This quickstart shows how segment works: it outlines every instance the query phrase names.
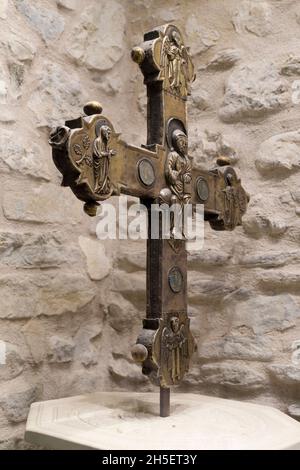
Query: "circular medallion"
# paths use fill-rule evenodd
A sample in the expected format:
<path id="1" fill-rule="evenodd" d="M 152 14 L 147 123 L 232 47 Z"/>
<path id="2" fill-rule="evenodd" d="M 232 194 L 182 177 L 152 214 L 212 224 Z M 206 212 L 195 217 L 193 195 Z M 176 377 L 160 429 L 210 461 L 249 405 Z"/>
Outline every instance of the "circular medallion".
<path id="1" fill-rule="evenodd" d="M 152 186 L 155 181 L 155 174 L 153 166 L 151 162 L 147 159 L 143 159 L 138 162 L 138 173 L 140 181 L 146 186 Z"/>
<path id="2" fill-rule="evenodd" d="M 196 181 L 196 188 L 199 199 L 203 202 L 206 202 L 209 197 L 209 189 L 208 185 L 206 181 L 203 177 L 198 177 Z"/>
<path id="3" fill-rule="evenodd" d="M 182 290 L 183 286 L 183 281 L 184 283 L 183 276 L 181 270 L 177 267 L 173 267 L 169 272 L 168 277 L 169 285 L 171 289 L 174 293 L 178 293 Z"/>

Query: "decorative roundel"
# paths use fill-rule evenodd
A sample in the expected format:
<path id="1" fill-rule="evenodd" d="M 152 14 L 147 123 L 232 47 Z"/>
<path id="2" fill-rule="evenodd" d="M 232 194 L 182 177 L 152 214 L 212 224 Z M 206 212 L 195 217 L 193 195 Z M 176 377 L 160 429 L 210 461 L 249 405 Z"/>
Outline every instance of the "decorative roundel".
<path id="1" fill-rule="evenodd" d="M 140 181 L 146 186 L 148 187 L 153 185 L 155 181 L 155 173 L 154 168 L 151 162 L 147 159 L 141 159 L 138 163 L 138 173 Z"/>
<path id="2" fill-rule="evenodd" d="M 169 272 L 168 277 L 169 285 L 171 289 L 174 293 L 178 293 L 182 291 L 184 281 L 182 272 L 181 271 L 178 267 L 173 267 Z"/>
<path id="3" fill-rule="evenodd" d="M 206 202 L 208 200 L 209 196 L 209 188 L 206 180 L 202 177 L 198 177 L 196 181 L 196 188 L 197 194 L 199 198 L 202 202 Z"/>

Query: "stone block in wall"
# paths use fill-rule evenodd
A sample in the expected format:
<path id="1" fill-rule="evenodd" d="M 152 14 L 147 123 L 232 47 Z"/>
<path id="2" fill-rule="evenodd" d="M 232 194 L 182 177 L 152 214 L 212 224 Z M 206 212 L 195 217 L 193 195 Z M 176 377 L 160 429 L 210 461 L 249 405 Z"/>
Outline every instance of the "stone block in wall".
<path id="1" fill-rule="evenodd" d="M 189 269 L 195 270 L 199 269 L 200 270 L 204 268 L 210 267 L 214 267 L 227 266 L 231 262 L 232 258 L 232 253 L 230 249 L 230 251 L 220 250 L 212 248 L 204 248 L 198 252 L 194 251 L 188 253 L 188 263 Z"/>
<path id="2" fill-rule="evenodd" d="M 0 296 L 2 300 L 0 307 L 0 318 L 5 319 L 20 319 L 36 317 L 40 315 L 50 316 L 59 315 L 70 312 L 75 312 L 87 305 L 96 296 L 96 286 L 84 276 L 79 273 L 60 272 L 58 273 L 49 272 L 46 274 L 42 274 L 29 276 L 28 274 L 2 275 L 0 278 Z"/>
<path id="3" fill-rule="evenodd" d="M 120 293 L 126 300 L 132 303 L 137 310 L 141 311 L 145 311 L 146 301 L 146 294 L 145 290 L 146 286 L 146 279 L 145 272 L 127 273 L 123 271 L 115 271 L 113 278 L 113 282 L 112 291 Z"/>
<path id="4" fill-rule="evenodd" d="M 117 383 L 121 385 L 135 385 L 135 386 L 148 383 L 148 378 L 142 374 L 140 368 L 136 364 L 128 362 L 125 358 L 120 358 L 115 360 L 114 360 L 108 369 L 112 379 Z"/>
<path id="5" fill-rule="evenodd" d="M 30 405 L 34 402 L 37 401 L 40 396 L 41 392 L 41 387 L 36 385 L 29 384 L 18 378 L 13 381 L 9 382 L 7 386 L 2 389 L 0 395 L 0 406 L 9 422 L 16 424 L 25 421 L 28 415 Z"/>
<path id="6" fill-rule="evenodd" d="M 233 328 L 246 327 L 255 334 L 260 335 L 276 331 L 284 331 L 296 326 L 297 322 L 300 318 L 300 307 L 292 296 L 284 294 L 270 296 L 262 295 L 253 295 L 247 300 L 238 303 L 234 305 L 230 304 L 227 309 L 228 320 Z"/>
<path id="7" fill-rule="evenodd" d="M 191 97 L 188 103 L 187 102 L 188 108 L 188 113 L 191 118 L 194 117 L 198 117 L 199 110 L 200 111 L 205 111 L 210 109 L 212 104 L 211 97 L 208 91 L 204 88 L 196 87 L 195 85 L 195 90 L 191 96 Z M 144 114 L 145 116 L 146 109 L 144 109 Z"/>
<path id="8" fill-rule="evenodd" d="M 0 364 L 0 381 L 8 381 L 13 379 L 19 376 L 23 372 L 24 368 L 24 360 L 20 353 L 20 351 L 17 346 L 14 345 L 7 342 L 5 342 L 5 364 Z"/>
<path id="9" fill-rule="evenodd" d="M 91 320 L 87 323 L 83 322 L 73 338 L 75 345 L 75 351 L 74 356 L 75 360 L 80 361 L 83 366 L 88 367 L 98 364 L 101 359 L 100 355 L 94 344 L 96 340 L 102 337 L 103 328 L 102 319 L 98 318 L 95 320 Z"/>
<path id="10" fill-rule="evenodd" d="M 275 364 L 271 366 L 269 366 L 269 371 L 272 377 L 277 381 L 283 384 L 290 385 L 295 385 L 300 386 L 300 364 L 299 366 L 295 366 L 286 364 L 283 365 L 279 364 Z"/>
<path id="11" fill-rule="evenodd" d="M 37 365 L 45 368 L 49 362 L 53 371 L 58 370 L 55 364 L 66 363 L 76 363 L 77 367 L 81 364 L 87 367 L 97 364 L 101 358 L 103 359 L 103 353 L 99 354 L 99 348 L 102 343 L 103 338 L 102 334 L 104 327 L 103 322 L 104 308 L 99 309 L 99 305 L 96 299 L 92 305 L 88 305 L 83 311 L 73 312 L 67 312 L 61 317 L 40 316 L 29 319 L 19 331 L 21 338 L 21 342 L 26 344 L 24 360 L 32 366 Z M 107 351 L 111 350 L 109 345 Z M 106 334 L 105 339 L 109 339 Z"/>
<path id="12" fill-rule="evenodd" d="M 222 121 L 232 123 L 242 121 L 246 121 L 251 118 L 261 118 L 266 117 L 270 114 L 278 112 L 288 106 L 291 102 L 288 83 L 279 73 L 275 65 L 267 62 L 256 62 L 241 65 L 234 70 L 228 80 L 226 86 L 224 99 L 219 112 L 219 115 Z"/>
<path id="13" fill-rule="evenodd" d="M 276 239 L 282 237 L 285 233 L 289 231 L 289 225 L 278 217 L 275 214 L 274 218 L 264 214 L 260 214 L 252 215 L 250 212 L 245 218 L 243 222 L 243 228 L 246 234 L 256 239 L 266 236 Z"/>
<path id="14" fill-rule="evenodd" d="M 292 55 L 288 57 L 288 58 L 282 66 L 281 68 L 281 72 L 283 75 L 290 76 L 299 76 L 300 74 L 300 57 Z"/>
<path id="15" fill-rule="evenodd" d="M 111 259 L 107 256 L 104 244 L 99 240 L 81 236 L 79 238 L 79 244 L 86 258 L 87 271 L 90 278 L 92 280 L 98 281 L 103 279 L 108 276 L 110 272 L 112 267 L 112 263 Z"/>
<path id="16" fill-rule="evenodd" d="M 80 17 L 78 24 L 74 27 L 72 33 L 66 41 L 66 49 L 67 53 L 76 63 L 89 69 L 104 72 L 110 70 L 123 57 L 125 50 L 125 39 L 126 17 L 122 3 L 115 0 L 111 0 L 108 2 L 98 2 L 91 7 L 89 6 L 82 11 Z"/>
<path id="17" fill-rule="evenodd" d="M 296 264 L 300 263 L 300 250 L 286 250 L 284 251 L 266 250 L 262 252 L 257 251 L 240 255 L 237 259 L 237 263 L 248 268 L 262 268 L 267 269 L 279 267 L 282 267 L 286 265 Z"/>
<path id="18" fill-rule="evenodd" d="M 227 70 L 231 68 L 241 60 L 241 51 L 238 49 L 230 48 L 228 49 L 223 49 L 217 52 L 207 64 L 203 68 L 204 70 L 211 71 L 220 71 Z M 200 71 L 202 68 L 200 66 Z"/>
<path id="19" fill-rule="evenodd" d="M 40 128 L 46 128 L 50 130 L 60 124 L 63 124 L 65 120 L 82 115 L 82 107 L 88 96 L 84 90 L 79 77 L 76 71 L 72 71 L 72 75 L 68 70 L 57 63 L 52 63 L 45 60 L 35 74 L 35 85 L 34 90 L 28 101 L 28 106 L 35 116 L 36 125 Z"/>
<path id="20" fill-rule="evenodd" d="M 30 27 L 31 27 L 38 32 L 46 43 L 50 43 L 55 40 L 58 39 L 64 30 L 65 24 L 64 18 L 54 10 L 43 8 L 42 6 L 34 4 L 27 0 L 14 0 L 17 10 L 24 16 L 28 23 Z"/>
<path id="21" fill-rule="evenodd" d="M 247 0 L 242 1 L 238 2 L 238 7 L 233 16 L 232 21 L 235 29 L 237 33 L 241 34 L 246 33 L 251 33 L 259 37 L 263 37 L 267 36 L 271 33 L 273 28 L 272 13 L 272 8 L 269 2 L 265 1 Z"/>
<path id="22" fill-rule="evenodd" d="M 290 224 L 285 219 L 286 212 L 281 215 L 277 209 L 276 211 L 273 205 L 272 206 L 273 201 L 262 201 L 261 195 L 258 195 L 257 201 L 253 200 L 248 209 L 248 210 L 243 219 L 243 230 L 249 237 L 253 237 L 255 239 L 259 239 L 263 237 L 274 239 L 278 239 L 290 231 Z"/>
<path id="23" fill-rule="evenodd" d="M 134 252 L 130 250 L 122 249 L 117 256 L 116 263 L 116 267 L 120 270 L 125 271 L 129 273 L 134 272 L 141 271 L 146 269 L 146 250 L 140 251 L 136 251 Z"/>
<path id="24" fill-rule="evenodd" d="M 23 187 L 19 184 L 13 187 L 8 185 L 5 185 L 2 205 L 4 216 L 9 220 L 23 222 L 48 223 L 58 223 L 63 224 L 68 223 L 73 225 L 79 222 L 82 216 L 82 204 L 71 195 L 69 188 L 60 188 L 58 192 L 58 186 L 51 184 L 38 184 L 36 183 L 29 186 Z"/>
<path id="25" fill-rule="evenodd" d="M 219 387 L 238 392 L 245 393 L 250 393 L 258 391 L 264 388 L 267 382 L 266 378 L 262 373 L 255 371 L 255 369 L 247 367 L 244 365 L 237 365 L 233 363 L 215 363 L 213 364 L 206 364 L 201 367 L 199 371 L 199 381 L 206 385 Z"/>
<path id="26" fill-rule="evenodd" d="M 261 273 L 257 275 L 259 285 L 261 289 L 268 293 L 278 292 L 286 292 L 293 293 L 297 295 L 299 294 L 300 282 L 300 273 L 298 272 L 281 270 L 271 271 Z"/>
<path id="27" fill-rule="evenodd" d="M 21 332 L 24 338 L 24 341 L 28 349 L 29 353 L 26 359 L 29 364 L 38 364 L 42 363 L 46 356 L 47 348 L 47 336 L 49 331 L 45 329 L 43 324 L 38 317 L 29 319 L 23 327 L 22 326 Z"/>
<path id="28" fill-rule="evenodd" d="M 43 156 L 43 151 L 34 141 L 31 146 L 24 146 L 24 142 L 20 140 L 17 134 L 11 131 L 5 131 L 1 130 L 0 139 L 0 173 L 7 173 L 12 172 L 30 176 L 39 179 L 49 181 L 50 177 L 49 165 L 47 161 Z"/>
<path id="29" fill-rule="evenodd" d="M 20 34 L 15 33 L 11 32 L 10 36 L 6 36 L 2 41 L 1 39 L 1 44 L 6 48 L 8 56 L 8 61 L 16 60 L 16 61 L 27 64 L 31 64 L 36 54 L 37 49 L 36 44 L 32 41 L 25 39 L 25 37 Z"/>
<path id="30" fill-rule="evenodd" d="M 225 296 L 231 294 L 237 290 L 238 286 L 228 280 L 218 279 L 215 277 L 217 276 L 204 278 L 195 272 L 190 272 L 188 276 L 188 289 L 189 301 L 193 303 L 214 302 L 223 300 Z"/>
<path id="31" fill-rule="evenodd" d="M 262 143 L 258 151 L 258 155 L 255 161 L 256 168 L 263 176 L 271 178 L 278 177 L 286 177 L 300 170 L 300 130 L 296 131 L 288 132 L 274 136 Z"/>
<path id="32" fill-rule="evenodd" d="M 190 50 L 192 56 L 194 56 L 202 53 L 216 45 L 220 38 L 220 33 L 216 30 L 205 25 L 203 21 L 201 21 L 196 13 L 191 13 L 188 17 L 185 28 L 186 32 L 186 36 L 189 38 Z"/>
<path id="33" fill-rule="evenodd" d="M 242 336 L 230 336 L 226 335 L 218 340 L 212 340 L 210 339 L 201 344 L 198 348 L 198 356 L 201 361 L 234 360 L 232 359 L 242 360 L 267 362 L 272 360 L 273 356 L 272 343 L 269 339 L 262 336 L 254 336 L 250 337 Z"/>
<path id="34" fill-rule="evenodd" d="M 56 268 L 63 265 L 70 265 L 74 266 L 80 259 L 80 254 L 78 249 L 71 243 L 67 241 L 64 235 L 60 232 L 54 232 L 44 231 L 40 233 L 25 232 L 27 233 L 13 232 L 0 232 L 0 264 L 13 267 L 22 268 L 40 269 L 51 268 Z"/>
<path id="35" fill-rule="evenodd" d="M 118 333 L 123 335 L 128 334 L 128 331 L 132 330 L 133 326 L 137 324 L 139 320 L 139 316 L 136 310 L 131 303 L 124 299 L 121 295 L 117 294 L 107 308 L 108 312 L 108 322 L 111 327 Z"/>
<path id="36" fill-rule="evenodd" d="M 75 344 L 72 340 L 56 335 L 49 337 L 48 343 L 48 347 L 47 360 L 51 363 L 68 363 L 72 361 L 74 357 Z"/>
<path id="37" fill-rule="evenodd" d="M 227 157 L 231 165 L 236 164 L 239 159 L 238 153 L 235 147 L 227 137 L 223 133 L 216 130 L 211 130 L 205 129 L 204 132 L 199 132 L 198 123 L 197 126 L 193 126 L 190 130 L 190 147 L 191 155 L 193 155 L 193 166 L 200 169 L 210 167 L 216 164 L 217 159 L 220 158 Z"/>

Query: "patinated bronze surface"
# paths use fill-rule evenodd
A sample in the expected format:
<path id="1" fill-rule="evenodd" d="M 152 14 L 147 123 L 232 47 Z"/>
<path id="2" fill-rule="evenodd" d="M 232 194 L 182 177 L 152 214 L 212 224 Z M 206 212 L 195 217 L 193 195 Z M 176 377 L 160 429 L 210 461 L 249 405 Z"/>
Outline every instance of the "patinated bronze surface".
<path id="1" fill-rule="evenodd" d="M 246 211 L 248 198 L 234 169 L 227 164 L 226 158 L 220 160 L 219 164 L 207 171 L 192 169 L 192 159 L 188 153 L 188 142 L 186 104 L 191 84 L 195 77 L 193 64 L 180 32 L 176 26 L 167 24 L 144 34 L 144 43 L 132 50 L 132 57 L 142 71 L 147 89 L 147 144 L 139 148 L 124 142 L 109 120 L 102 115 L 102 109 L 98 102 L 90 102 L 84 108 L 85 115 L 66 123 L 51 133 L 50 143 L 53 148 L 54 163 L 63 175 L 63 186 L 69 186 L 77 197 L 84 202 L 84 210 L 91 216 L 95 215 L 99 203 L 113 195 L 127 194 L 139 197 L 147 207 L 150 215 L 152 203 L 177 204 L 204 204 L 205 218 L 215 230 L 232 230 L 242 222 L 242 216 Z M 155 383 L 161 387 L 161 416 L 169 415 L 169 386 L 179 384 L 188 368 L 195 345 L 190 329 L 187 311 L 187 257 L 184 239 L 179 240 L 172 236 L 168 241 L 160 235 L 159 239 L 147 239 L 147 299 L 146 316 L 141 333 L 132 351 L 133 358 L 142 365 L 142 371 Z M 151 231 L 151 220 L 149 215 L 149 232 Z"/>

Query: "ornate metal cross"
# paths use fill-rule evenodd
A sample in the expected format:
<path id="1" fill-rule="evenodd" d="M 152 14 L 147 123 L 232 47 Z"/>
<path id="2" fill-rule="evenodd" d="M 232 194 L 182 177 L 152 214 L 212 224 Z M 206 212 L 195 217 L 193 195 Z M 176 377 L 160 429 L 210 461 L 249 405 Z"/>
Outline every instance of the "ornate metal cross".
<path id="1" fill-rule="evenodd" d="M 247 207 L 248 198 L 233 168 L 229 166 L 226 157 L 219 159 L 217 166 L 207 171 L 192 169 L 192 160 L 188 154 L 188 144 L 186 102 L 191 83 L 195 78 L 193 64 L 180 32 L 176 26 L 168 24 L 156 28 L 144 35 L 144 43 L 132 50 L 132 58 L 139 66 L 143 74 L 147 88 L 147 144 L 139 148 L 122 141 L 110 121 L 102 115 L 102 108 L 98 102 L 90 102 L 84 108 L 85 115 L 66 123 L 51 133 L 50 142 L 53 148 L 54 163 L 63 175 L 62 186 L 69 186 L 77 197 L 84 202 L 84 211 L 91 216 L 96 215 L 98 203 L 114 195 L 126 194 L 138 197 L 146 206 L 149 214 L 148 229 L 151 234 L 150 206 L 154 203 L 172 204 L 176 202 L 183 206 L 187 204 L 203 204 L 205 217 L 214 230 L 232 230 L 239 225 Z M 170 411 L 170 386 L 179 384 L 189 367 L 190 359 L 195 349 L 195 343 L 190 331 L 187 310 L 187 254 L 184 239 L 164 239 L 160 234 L 159 239 L 147 239 L 147 307 L 142 331 L 132 351 L 133 359 L 142 364 L 142 371 L 154 383 L 160 386 L 160 416 L 168 416 Z"/>

